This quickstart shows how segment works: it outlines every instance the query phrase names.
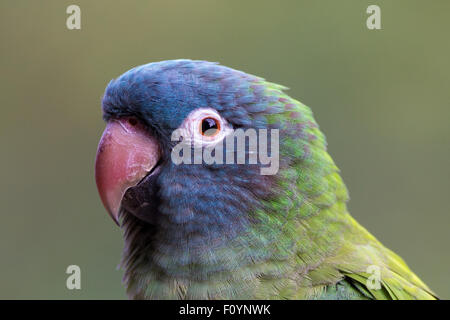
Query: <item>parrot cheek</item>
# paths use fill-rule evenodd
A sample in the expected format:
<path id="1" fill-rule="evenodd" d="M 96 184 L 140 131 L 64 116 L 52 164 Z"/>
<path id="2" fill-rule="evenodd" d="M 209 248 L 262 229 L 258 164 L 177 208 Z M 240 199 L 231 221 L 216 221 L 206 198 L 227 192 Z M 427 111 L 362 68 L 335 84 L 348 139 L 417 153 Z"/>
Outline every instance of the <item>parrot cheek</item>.
<path id="1" fill-rule="evenodd" d="M 108 122 L 100 141 L 97 152 L 95 167 L 95 175 L 98 191 L 103 204 L 114 221 L 118 224 L 118 217 L 122 200 L 127 190 L 140 182 L 155 166 L 160 158 L 160 154 L 158 144 L 155 138 L 150 135 L 142 124 L 132 118 L 130 119 L 124 119 L 112 120 Z"/>

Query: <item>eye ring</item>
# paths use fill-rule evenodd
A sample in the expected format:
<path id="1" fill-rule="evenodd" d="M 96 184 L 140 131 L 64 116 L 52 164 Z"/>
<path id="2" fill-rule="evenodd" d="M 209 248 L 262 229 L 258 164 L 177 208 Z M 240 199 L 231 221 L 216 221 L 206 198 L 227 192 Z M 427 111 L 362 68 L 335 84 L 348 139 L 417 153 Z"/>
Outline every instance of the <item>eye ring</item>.
<path id="1" fill-rule="evenodd" d="M 210 138 L 217 136 L 220 133 L 221 129 L 221 122 L 217 119 L 211 116 L 203 117 L 199 124 L 199 131 L 202 136 Z"/>

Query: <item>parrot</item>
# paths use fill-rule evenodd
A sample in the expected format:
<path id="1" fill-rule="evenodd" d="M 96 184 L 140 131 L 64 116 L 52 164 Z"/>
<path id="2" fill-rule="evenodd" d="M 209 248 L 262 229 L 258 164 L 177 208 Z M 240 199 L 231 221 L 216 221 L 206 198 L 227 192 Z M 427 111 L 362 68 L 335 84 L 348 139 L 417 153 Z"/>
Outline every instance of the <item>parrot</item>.
<path id="1" fill-rule="evenodd" d="M 135 67 L 109 82 L 101 101 L 103 120 L 107 123 L 97 148 L 95 164 L 95 178 L 100 198 L 106 210 L 123 233 L 124 246 L 119 267 L 123 270 L 123 281 L 128 299 L 189 299 L 328 300 L 375 300 L 438 299 L 437 295 L 413 273 L 401 257 L 384 246 L 351 216 L 347 208 L 349 195 L 338 168 L 327 151 L 327 142 L 309 107 L 286 94 L 287 88 L 259 77 L 212 62 L 200 60 L 178 59 L 150 63 Z M 262 156 L 264 135 L 258 137 L 258 148 L 244 151 L 244 161 L 221 163 L 220 147 L 214 151 L 216 161 L 174 161 L 174 152 L 183 142 L 189 147 L 182 150 L 188 160 L 188 152 L 219 146 L 237 130 L 265 131 L 273 160 L 277 156 L 277 167 L 269 174 L 262 173 L 268 162 L 250 162 L 251 155 Z M 222 156 L 239 152 L 235 146 L 228 146 Z"/>

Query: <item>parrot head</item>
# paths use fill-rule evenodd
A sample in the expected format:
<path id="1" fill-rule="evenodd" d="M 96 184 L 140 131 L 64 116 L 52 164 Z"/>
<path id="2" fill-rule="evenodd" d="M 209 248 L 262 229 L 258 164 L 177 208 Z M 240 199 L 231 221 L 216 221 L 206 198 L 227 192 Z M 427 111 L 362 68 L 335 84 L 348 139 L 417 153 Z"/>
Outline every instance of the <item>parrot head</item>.
<path id="1" fill-rule="evenodd" d="M 112 218 L 124 231 L 125 246 L 122 263 L 129 294 L 133 297 L 224 297 L 228 291 L 245 293 L 262 273 L 270 274 L 268 261 L 284 259 L 292 254 L 292 227 L 289 223 L 294 208 L 299 208 L 309 194 L 321 193 L 330 183 L 323 184 L 309 177 L 320 177 L 333 163 L 324 150 L 325 142 L 308 108 L 285 94 L 282 86 L 267 82 L 261 78 L 214 63 L 203 61 L 174 60 L 147 64 L 133 68 L 108 84 L 102 102 L 103 117 L 107 124 L 98 147 L 95 168 L 96 181 L 101 200 Z M 245 160 L 238 163 L 177 163 L 173 162 L 173 151 L 183 138 L 173 139 L 173 133 L 181 129 L 201 141 L 200 149 L 222 142 L 234 130 L 279 130 L 279 170 L 272 174 L 261 174 L 261 168 L 268 164 L 249 162 L 250 155 L 261 150 L 245 150 Z M 318 208 L 310 203 L 302 212 L 306 216 Z M 304 182 L 301 188 L 296 188 L 300 180 Z M 225 150 L 223 156 L 236 149 Z M 296 170 L 301 165 L 305 170 Z"/>

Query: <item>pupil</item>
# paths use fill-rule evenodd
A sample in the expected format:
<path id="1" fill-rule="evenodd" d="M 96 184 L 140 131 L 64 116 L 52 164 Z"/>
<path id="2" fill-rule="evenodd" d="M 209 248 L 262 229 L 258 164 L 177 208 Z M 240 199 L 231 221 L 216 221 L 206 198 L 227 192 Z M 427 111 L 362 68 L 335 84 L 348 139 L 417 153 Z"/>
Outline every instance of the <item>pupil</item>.
<path id="1" fill-rule="evenodd" d="M 211 118 L 206 118 L 202 120 L 202 134 L 206 135 L 207 136 L 215 135 L 218 129 L 218 124 L 216 120 Z"/>

